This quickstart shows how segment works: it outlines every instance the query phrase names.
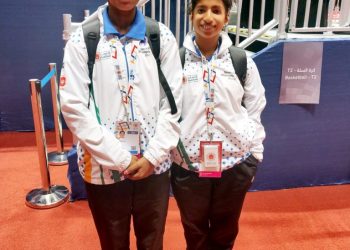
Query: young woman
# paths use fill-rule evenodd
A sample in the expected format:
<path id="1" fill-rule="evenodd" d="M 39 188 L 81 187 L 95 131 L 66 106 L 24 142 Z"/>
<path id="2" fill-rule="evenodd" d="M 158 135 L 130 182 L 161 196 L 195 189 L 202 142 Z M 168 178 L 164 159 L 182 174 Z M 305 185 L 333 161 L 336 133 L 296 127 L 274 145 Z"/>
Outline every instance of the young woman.
<path id="1" fill-rule="evenodd" d="M 180 210 L 183 225 L 188 249 L 232 249 L 238 232 L 238 223 L 244 199 L 256 173 L 258 163 L 263 159 L 263 142 L 265 134 L 260 117 L 266 103 L 263 86 L 257 68 L 252 59 L 247 58 L 247 71 L 245 81 L 241 84 L 232 64 L 229 49 L 232 43 L 226 32 L 221 32 L 224 26 L 228 21 L 228 15 L 232 4 L 232 0 L 193 0 L 190 7 L 190 15 L 194 30 L 187 35 L 184 41 L 185 50 L 183 97 L 181 132 L 181 139 L 189 157 L 190 162 L 183 160 L 183 154 L 176 149 L 173 153 L 174 161 L 171 178 L 173 192 Z"/>

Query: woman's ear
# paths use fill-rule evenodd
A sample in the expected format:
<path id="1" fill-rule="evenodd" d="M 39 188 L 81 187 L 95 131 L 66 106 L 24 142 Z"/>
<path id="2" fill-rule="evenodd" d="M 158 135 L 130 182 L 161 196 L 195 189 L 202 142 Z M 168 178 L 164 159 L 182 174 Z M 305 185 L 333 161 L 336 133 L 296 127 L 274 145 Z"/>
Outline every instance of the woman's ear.
<path id="1" fill-rule="evenodd" d="M 225 18 L 225 25 L 229 25 L 228 24 L 230 17 L 230 12 L 228 12 Z"/>

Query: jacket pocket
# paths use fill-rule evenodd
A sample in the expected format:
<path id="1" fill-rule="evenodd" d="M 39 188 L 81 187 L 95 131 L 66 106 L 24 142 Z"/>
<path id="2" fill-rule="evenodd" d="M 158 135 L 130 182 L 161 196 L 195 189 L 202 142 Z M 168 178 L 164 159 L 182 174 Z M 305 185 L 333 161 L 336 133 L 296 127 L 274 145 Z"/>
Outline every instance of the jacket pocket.
<path id="1" fill-rule="evenodd" d="M 252 155 L 250 155 L 245 161 L 241 163 L 237 166 L 240 173 L 244 175 L 252 182 L 253 182 L 255 176 L 257 171 L 257 167 L 259 163 L 259 161 Z"/>

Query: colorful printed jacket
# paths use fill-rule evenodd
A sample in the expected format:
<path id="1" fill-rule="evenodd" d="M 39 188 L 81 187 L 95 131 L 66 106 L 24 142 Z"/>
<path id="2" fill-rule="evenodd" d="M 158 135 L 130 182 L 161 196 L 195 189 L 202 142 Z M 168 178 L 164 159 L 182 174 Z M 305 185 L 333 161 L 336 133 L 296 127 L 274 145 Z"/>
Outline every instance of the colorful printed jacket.
<path id="1" fill-rule="evenodd" d="M 260 162 L 263 158 L 263 141 L 265 137 L 265 131 L 260 118 L 262 112 L 266 104 L 265 91 L 261 81 L 259 73 L 255 64 L 251 58 L 247 57 L 247 71 L 246 80 L 243 88 L 234 70 L 228 48 L 233 44 L 225 32 L 220 33 L 220 45 L 214 57 L 209 61 L 201 57 L 199 50 L 194 43 L 194 33 L 190 33 L 185 37 L 184 46 L 186 50 L 184 66 L 184 74 L 183 97 L 181 129 L 181 139 L 192 163 L 194 168 L 198 171 L 200 162 L 199 155 L 200 141 L 209 141 L 206 116 L 205 103 L 205 93 L 203 85 L 203 77 L 202 62 L 208 65 L 215 65 L 215 105 L 214 112 L 215 116 L 212 127 L 214 141 L 222 141 L 222 171 L 232 167 L 236 164 L 243 161 L 252 153 Z M 177 150 L 173 150 L 174 162 L 180 165 L 183 161 Z M 184 168 L 188 169 L 187 164 L 181 164 Z M 244 105 L 242 107 L 242 98 Z"/>
<path id="2" fill-rule="evenodd" d="M 98 18 L 101 24 L 100 29 L 101 37 L 97 48 L 96 57 L 93 73 L 93 85 L 95 102 L 89 96 L 89 85 L 90 81 L 87 66 L 88 56 L 81 26 L 74 32 L 66 45 L 60 82 L 60 97 L 62 113 L 69 128 L 77 140 L 78 163 L 80 171 L 85 181 L 95 184 L 110 184 L 125 179 L 120 173 L 131 163 L 131 154 L 123 148 L 120 142 L 114 135 L 117 121 L 125 119 L 126 109 L 122 102 L 121 90 L 118 84 L 118 77 L 122 76 L 128 78 L 132 75 L 133 81 L 132 108 L 132 118 L 141 123 L 141 152 L 155 167 L 155 174 L 163 173 L 171 167 L 170 152 L 177 144 L 180 132 L 178 122 L 181 111 L 182 87 L 182 70 L 176 41 L 170 30 L 164 25 L 160 23 L 160 52 L 161 68 L 173 93 L 178 110 L 177 114 L 172 115 L 168 101 L 159 82 L 157 70 L 157 65 L 145 36 L 145 26 L 143 14 L 138 9 L 135 20 L 128 33 L 120 38 L 115 34 L 105 32 L 104 18 L 106 5 L 99 8 L 90 18 Z M 98 108 L 100 123 L 97 116 L 96 108 Z M 135 72 L 129 73 L 131 67 Z M 127 37 L 131 30 L 132 36 Z"/>

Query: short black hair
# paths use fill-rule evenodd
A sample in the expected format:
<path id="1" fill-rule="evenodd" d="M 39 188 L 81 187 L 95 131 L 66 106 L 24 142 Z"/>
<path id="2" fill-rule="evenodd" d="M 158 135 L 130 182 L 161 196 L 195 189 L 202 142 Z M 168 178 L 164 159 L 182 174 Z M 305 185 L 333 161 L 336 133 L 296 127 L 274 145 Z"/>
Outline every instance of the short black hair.
<path id="1" fill-rule="evenodd" d="M 221 0 L 224 5 L 226 12 L 227 13 L 229 12 L 232 6 L 233 2 L 232 0 Z M 200 0 L 191 0 L 191 2 L 189 6 L 188 12 L 190 12 L 187 14 L 191 14 L 194 10 L 196 6 Z"/>

